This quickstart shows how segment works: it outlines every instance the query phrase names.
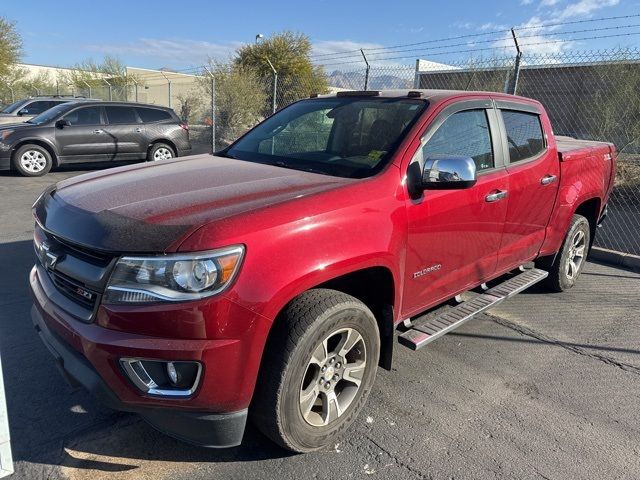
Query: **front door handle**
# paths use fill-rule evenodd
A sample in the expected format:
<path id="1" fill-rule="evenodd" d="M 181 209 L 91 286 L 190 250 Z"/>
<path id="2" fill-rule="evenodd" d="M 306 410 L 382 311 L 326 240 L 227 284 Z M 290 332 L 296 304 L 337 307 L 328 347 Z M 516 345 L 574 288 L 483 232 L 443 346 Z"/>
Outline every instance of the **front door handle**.
<path id="1" fill-rule="evenodd" d="M 142 132 L 142 128 L 136 128 L 135 131 L 136 133 L 140 133 Z"/>
<path id="2" fill-rule="evenodd" d="M 548 185 L 556 181 L 557 180 L 557 176 L 553 175 L 545 175 L 540 181 L 540 182 L 543 186 Z"/>
<path id="3" fill-rule="evenodd" d="M 94 132 L 92 133 L 96 134 L 100 134 L 104 133 L 104 130 L 98 129 L 92 131 Z"/>
<path id="4" fill-rule="evenodd" d="M 490 194 L 485 197 L 486 202 L 493 202 L 501 200 L 507 197 L 507 191 L 502 191 L 498 191 Z"/>

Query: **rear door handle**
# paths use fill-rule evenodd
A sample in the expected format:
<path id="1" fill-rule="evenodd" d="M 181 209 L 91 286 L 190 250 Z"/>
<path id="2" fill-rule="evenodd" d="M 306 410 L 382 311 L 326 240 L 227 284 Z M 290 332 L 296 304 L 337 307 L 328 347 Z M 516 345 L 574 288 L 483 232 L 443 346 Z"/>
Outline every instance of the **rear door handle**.
<path id="1" fill-rule="evenodd" d="M 104 133 L 104 130 L 98 129 L 92 131 L 94 132 L 92 133 L 96 134 L 100 134 Z"/>
<path id="2" fill-rule="evenodd" d="M 486 202 L 495 202 L 503 199 L 507 197 L 507 191 L 497 191 L 486 196 L 485 198 Z"/>
<path id="3" fill-rule="evenodd" d="M 540 181 L 540 183 L 544 186 L 548 185 L 556 181 L 557 180 L 557 176 L 553 175 L 545 175 Z"/>
<path id="4" fill-rule="evenodd" d="M 135 131 L 137 133 L 139 133 L 143 131 L 142 128 L 136 128 Z"/>

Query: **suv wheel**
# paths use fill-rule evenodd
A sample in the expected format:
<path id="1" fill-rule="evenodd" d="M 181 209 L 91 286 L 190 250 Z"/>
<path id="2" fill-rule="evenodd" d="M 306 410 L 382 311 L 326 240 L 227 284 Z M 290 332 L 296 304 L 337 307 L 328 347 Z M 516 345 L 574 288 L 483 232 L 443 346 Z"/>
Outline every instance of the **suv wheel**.
<path id="1" fill-rule="evenodd" d="M 22 175 L 25 176 L 33 177 L 45 175 L 52 168 L 52 159 L 50 153 L 45 149 L 38 145 L 29 144 L 21 147 L 15 152 L 12 159 L 15 170 Z"/>
<path id="2" fill-rule="evenodd" d="M 175 157 L 176 155 L 173 149 L 169 145 L 162 143 L 155 143 L 150 149 L 147 156 L 147 161 L 154 161 L 167 160 Z"/>
<path id="3" fill-rule="evenodd" d="M 536 262 L 538 266 L 549 271 L 549 275 L 546 280 L 547 286 L 554 291 L 561 292 L 573 287 L 582 271 L 585 264 L 590 244 L 590 238 L 591 234 L 589 222 L 586 218 L 580 215 L 573 215 L 570 225 L 561 249 L 555 257 L 555 261 L 550 265 L 548 261 L 554 257 L 546 257 Z"/>
<path id="4" fill-rule="evenodd" d="M 362 409 L 374 382 L 379 357 L 380 343 L 376 319 L 366 305 L 353 297 L 333 290 L 315 289 L 302 294 L 291 302 L 275 323 L 267 345 L 252 407 L 252 416 L 257 426 L 264 434 L 283 447 L 296 452 L 308 452 L 327 446 L 352 423 Z"/>

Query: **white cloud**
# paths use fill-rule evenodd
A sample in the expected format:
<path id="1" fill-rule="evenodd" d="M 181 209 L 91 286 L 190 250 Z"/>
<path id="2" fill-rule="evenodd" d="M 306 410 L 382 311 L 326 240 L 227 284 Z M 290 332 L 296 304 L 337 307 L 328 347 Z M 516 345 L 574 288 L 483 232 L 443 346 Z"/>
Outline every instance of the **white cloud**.
<path id="1" fill-rule="evenodd" d="M 545 7 L 555 6 L 556 4 L 560 3 L 560 0 L 542 0 L 539 6 L 540 8 Z"/>
<path id="2" fill-rule="evenodd" d="M 529 5 L 533 3 L 533 0 L 521 0 L 520 3 L 522 5 Z"/>
<path id="3" fill-rule="evenodd" d="M 582 17 L 587 17 L 596 11 L 603 8 L 615 6 L 619 3 L 619 0 L 581 0 L 577 2 L 566 6 L 554 15 L 554 19 L 558 21 L 571 20 Z"/>
<path id="4" fill-rule="evenodd" d="M 383 47 L 383 45 L 375 43 L 368 43 L 356 42 L 348 40 L 325 40 L 312 43 L 312 57 L 317 57 L 321 55 L 327 55 L 343 53 L 347 56 L 352 54 L 356 56 L 355 50 L 363 49 L 368 50 Z"/>
<path id="5" fill-rule="evenodd" d="M 197 65 L 205 63 L 209 57 L 223 61 L 229 59 L 237 47 L 242 44 L 238 42 L 231 42 L 224 44 L 219 44 L 203 41 L 184 39 L 158 39 L 142 38 L 137 40 L 124 43 L 108 44 L 91 44 L 83 47 L 87 50 L 104 54 L 112 54 L 124 56 L 137 56 L 159 61 L 172 60 L 176 63 Z"/>

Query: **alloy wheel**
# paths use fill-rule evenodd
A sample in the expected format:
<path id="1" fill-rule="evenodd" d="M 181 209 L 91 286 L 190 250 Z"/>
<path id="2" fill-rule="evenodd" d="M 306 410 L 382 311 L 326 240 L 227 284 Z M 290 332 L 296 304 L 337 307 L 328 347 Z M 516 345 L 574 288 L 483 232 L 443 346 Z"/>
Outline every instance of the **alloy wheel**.
<path id="1" fill-rule="evenodd" d="M 569 279 L 573 279 L 577 277 L 585 257 L 586 245 L 586 237 L 584 231 L 578 230 L 572 237 L 566 264 L 566 274 Z"/>
<path id="2" fill-rule="evenodd" d="M 38 173 L 44 170 L 47 164 L 47 160 L 43 153 L 37 150 L 28 150 L 24 152 L 20 158 L 20 165 L 27 171 L 31 173 Z"/>

